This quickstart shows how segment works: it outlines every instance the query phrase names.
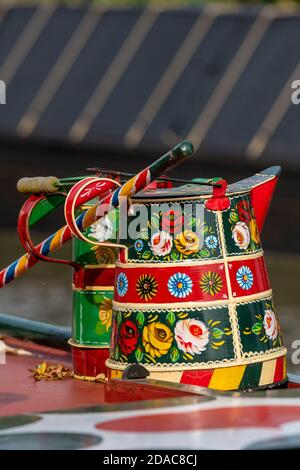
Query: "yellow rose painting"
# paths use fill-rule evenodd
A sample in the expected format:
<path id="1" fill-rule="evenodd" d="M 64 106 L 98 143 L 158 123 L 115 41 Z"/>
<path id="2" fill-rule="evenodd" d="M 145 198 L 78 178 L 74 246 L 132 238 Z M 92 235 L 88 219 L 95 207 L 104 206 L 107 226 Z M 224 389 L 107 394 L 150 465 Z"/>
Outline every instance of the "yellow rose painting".
<path id="1" fill-rule="evenodd" d="M 185 230 L 184 232 L 178 235 L 174 241 L 176 247 L 178 251 L 186 255 L 190 255 L 199 251 L 199 238 L 196 233 L 190 230 Z"/>
<path id="2" fill-rule="evenodd" d="M 173 339 L 173 334 L 169 328 L 169 327 L 162 323 L 158 322 L 154 322 L 144 327 L 143 332 L 143 345 L 146 352 L 150 354 L 153 358 L 161 356 L 167 354 L 171 346 Z"/>

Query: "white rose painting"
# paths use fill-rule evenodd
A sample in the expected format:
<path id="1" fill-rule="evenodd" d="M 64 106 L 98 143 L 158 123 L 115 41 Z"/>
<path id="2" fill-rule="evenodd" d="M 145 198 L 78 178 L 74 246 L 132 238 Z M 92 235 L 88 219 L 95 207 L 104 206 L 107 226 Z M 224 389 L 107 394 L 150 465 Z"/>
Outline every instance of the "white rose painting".
<path id="1" fill-rule="evenodd" d="M 155 256 L 159 256 L 160 257 L 168 255 L 171 251 L 173 244 L 173 238 L 168 232 L 162 231 L 156 231 L 152 236 L 149 245 L 152 252 Z"/>
<path id="2" fill-rule="evenodd" d="M 109 215 L 105 215 L 94 224 L 92 226 L 90 236 L 95 239 L 99 242 L 103 242 L 111 238 L 113 234 L 113 225 L 108 216 Z"/>
<path id="3" fill-rule="evenodd" d="M 203 322 L 199 320 L 193 319 L 187 319 L 178 321 L 176 325 L 174 330 L 175 338 L 178 348 L 185 353 L 188 353 L 192 355 L 197 354 L 201 354 L 201 352 L 205 351 L 207 345 L 209 341 L 209 330 Z"/>
<path id="4" fill-rule="evenodd" d="M 278 327 L 277 320 L 275 314 L 272 310 L 265 310 L 264 318 L 263 322 L 266 334 L 266 335 L 269 339 L 274 340 L 277 338 L 278 334 Z"/>

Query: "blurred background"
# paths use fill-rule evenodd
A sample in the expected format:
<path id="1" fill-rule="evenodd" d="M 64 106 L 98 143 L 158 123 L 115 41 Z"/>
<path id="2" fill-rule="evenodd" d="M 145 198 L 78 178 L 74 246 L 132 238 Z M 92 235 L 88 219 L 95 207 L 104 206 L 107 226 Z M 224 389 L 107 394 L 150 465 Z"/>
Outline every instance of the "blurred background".
<path id="1" fill-rule="evenodd" d="M 300 162 L 299 155 L 300 133 L 300 107 L 291 103 L 291 83 L 300 78 L 300 5 L 286 1 L 270 2 L 230 2 L 161 0 L 103 0 L 25 1 L 0 1 L 0 77 L 7 85 L 6 105 L 0 105 L 0 199 L 1 215 L 0 238 L 0 266 L 4 267 L 23 253 L 16 234 L 17 215 L 24 199 L 16 190 L 16 182 L 20 177 L 41 175 L 72 176 L 84 174 L 87 167 L 98 166 L 133 172 L 142 168 L 182 139 L 190 139 L 196 148 L 195 156 L 190 163 L 175 170 L 172 175 L 187 178 L 221 176 L 232 182 L 248 176 L 266 167 L 279 164 L 283 170 L 264 230 L 263 241 L 286 345 L 291 350 L 292 341 L 300 339 L 300 246 L 299 239 L 300 217 Z M 71 323 L 71 273 L 68 267 L 40 263 L 24 276 L 0 291 L 0 311 L 64 325 Z M 37 228 L 36 241 L 40 240 L 63 223 L 63 214 L 56 213 Z M 71 257 L 70 246 L 61 252 L 62 256 Z M 289 370 L 300 370 L 290 362 Z"/>

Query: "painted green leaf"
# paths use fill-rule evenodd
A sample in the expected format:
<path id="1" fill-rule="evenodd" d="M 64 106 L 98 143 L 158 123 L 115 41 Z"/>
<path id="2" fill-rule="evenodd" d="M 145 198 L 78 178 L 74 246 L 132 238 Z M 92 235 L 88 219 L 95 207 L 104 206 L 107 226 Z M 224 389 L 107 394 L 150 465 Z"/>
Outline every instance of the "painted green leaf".
<path id="1" fill-rule="evenodd" d="M 139 349 L 136 349 L 135 353 L 135 357 L 138 363 L 142 361 L 143 357 L 143 352 L 142 354 L 141 348 L 137 348 Z"/>
<path id="2" fill-rule="evenodd" d="M 261 322 L 258 322 L 254 324 L 251 329 L 254 334 L 259 335 L 261 333 L 263 326 Z"/>
<path id="3" fill-rule="evenodd" d="M 141 230 L 140 234 L 140 238 L 144 240 L 148 240 L 148 230 L 145 228 Z"/>
<path id="4" fill-rule="evenodd" d="M 122 313 L 120 310 L 117 314 L 117 323 L 120 324 L 122 323 Z"/>
<path id="5" fill-rule="evenodd" d="M 139 327 L 142 327 L 145 321 L 145 317 L 143 313 L 144 312 L 138 312 L 136 318 L 137 322 Z"/>
<path id="6" fill-rule="evenodd" d="M 175 316 L 174 312 L 171 311 L 168 313 L 166 318 L 170 325 L 173 326 L 176 320 L 176 316 Z"/>
<path id="7" fill-rule="evenodd" d="M 202 249 L 200 252 L 201 259 L 202 258 L 208 258 L 210 255 L 210 251 L 206 249 Z"/>
<path id="8" fill-rule="evenodd" d="M 223 337 L 224 333 L 221 329 L 215 327 L 215 328 L 212 329 L 212 337 L 216 339 L 221 339 Z"/>
<path id="9" fill-rule="evenodd" d="M 142 254 L 142 258 L 146 260 L 150 258 L 151 257 L 151 253 L 150 251 L 146 251 Z"/>
<path id="10" fill-rule="evenodd" d="M 172 362 L 175 363 L 178 361 L 180 353 L 179 355 L 179 353 L 178 349 L 175 348 L 177 347 L 173 347 L 170 352 L 170 357 Z"/>
<path id="11" fill-rule="evenodd" d="M 151 227 L 155 229 L 158 229 L 159 227 L 159 218 L 157 217 L 152 217 L 151 220 Z"/>
<path id="12" fill-rule="evenodd" d="M 116 346 L 114 352 L 114 359 L 117 360 L 119 359 L 119 348 L 120 347 Z"/>
<path id="13" fill-rule="evenodd" d="M 237 211 L 233 209 L 233 211 L 232 209 L 229 216 L 229 220 L 231 223 L 235 223 L 239 221 L 239 217 Z"/>
<path id="14" fill-rule="evenodd" d="M 171 254 L 171 259 L 176 261 L 177 260 L 178 260 L 180 256 L 179 253 L 178 253 L 175 251 L 174 250 Z"/>

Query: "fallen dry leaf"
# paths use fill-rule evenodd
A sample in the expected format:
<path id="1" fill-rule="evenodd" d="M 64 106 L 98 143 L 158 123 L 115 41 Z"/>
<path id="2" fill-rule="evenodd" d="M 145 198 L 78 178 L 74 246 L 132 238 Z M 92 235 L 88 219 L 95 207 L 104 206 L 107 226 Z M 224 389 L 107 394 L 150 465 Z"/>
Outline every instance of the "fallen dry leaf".
<path id="1" fill-rule="evenodd" d="M 15 348 L 7 345 L 3 340 L 2 338 L 2 341 L 0 336 L 1 349 L 4 348 L 6 354 L 10 354 L 26 356 L 31 356 L 32 354 L 31 352 L 21 348 Z"/>
<path id="2" fill-rule="evenodd" d="M 38 381 L 42 379 L 49 380 L 61 380 L 67 378 L 73 378 L 73 372 L 62 364 L 51 365 L 44 361 L 43 363 L 39 364 L 33 369 L 28 369 L 33 375 L 34 381 Z"/>

